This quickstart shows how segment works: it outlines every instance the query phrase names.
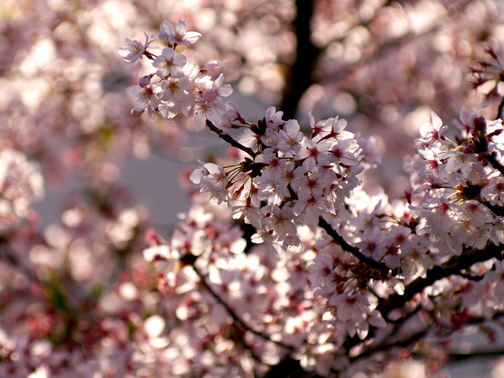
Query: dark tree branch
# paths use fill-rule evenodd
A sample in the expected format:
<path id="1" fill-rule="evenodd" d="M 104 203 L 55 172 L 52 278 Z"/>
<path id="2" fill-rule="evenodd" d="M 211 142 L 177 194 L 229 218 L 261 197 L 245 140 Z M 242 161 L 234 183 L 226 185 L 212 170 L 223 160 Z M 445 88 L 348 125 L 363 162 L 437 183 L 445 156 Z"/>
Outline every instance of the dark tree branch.
<path id="1" fill-rule="evenodd" d="M 283 91 L 283 96 L 280 108 L 284 113 L 284 119 L 289 119 L 294 118 L 300 99 L 307 89 L 316 81 L 311 76 L 315 71 L 316 64 L 320 56 L 332 42 L 344 40 L 349 34 L 353 30 L 357 27 L 367 27 L 376 17 L 364 21 L 360 21 L 353 26 L 342 36 L 327 43 L 324 47 L 319 48 L 311 43 L 311 20 L 314 10 L 314 0 L 296 0 L 297 14 L 294 24 L 297 39 L 296 56 L 296 60 L 288 74 L 287 81 Z M 389 6 L 393 1 L 387 0 L 382 6 L 382 8 Z"/>
<path id="2" fill-rule="evenodd" d="M 207 127 L 212 131 L 216 133 L 219 137 L 228 143 L 232 146 L 241 150 L 245 152 L 254 158 L 256 157 L 256 153 L 250 148 L 244 146 L 235 140 L 229 135 L 227 134 L 223 134 L 221 130 L 216 127 L 211 121 L 207 120 L 206 123 Z"/>
<path id="3" fill-rule="evenodd" d="M 263 333 L 252 328 L 235 313 L 229 306 L 211 287 L 206 281 L 203 274 L 193 264 L 193 268 L 199 277 L 202 284 L 205 288 L 217 301 L 217 302 L 223 306 L 232 318 L 234 322 L 240 324 L 243 328 L 260 337 L 290 351 L 296 351 L 293 347 L 288 345 L 281 342 L 272 340 L 269 336 Z M 245 346 L 247 344 L 244 342 Z M 265 364 L 267 363 L 261 362 Z"/>
<path id="4" fill-rule="evenodd" d="M 504 349 L 499 349 L 497 350 L 480 350 L 472 352 L 466 353 L 458 353 L 454 352 L 450 353 L 447 353 L 448 361 L 450 362 L 461 361 L 465 361 L 472 358 L 483 357 L 500 357 L 504 356 Z"/>
<path id="5" fill-rule="evenodd" d="M 477 282 L 478 281 L 482 280 L 484 277 L 484 275 L 480 276 L 473 276 L 468 274 L 458 273 L 457 275 L 468 280 L 475 281 Z"/>
<path id="6" fill-rule="evenodd" d="M 503 206 L 493 205 L 483 198 L 479 200 L 490 210 L 496 215 L 499 216 L 504 216 L 504 208 Z"/>
<path id="7" fill-rule="evenodd" d="M 310 74 L 312 73 L 318 57 L 320 50 L 310 42 L 311 31 L 310 24 L 313 13 L 314 0 L 296 0 L 297 14 L 294 24 L 297 40 L 296 55 L 296 59 L 289 72 L 283 92 L 283 99 L 280 108 L 284 113 L 284 119 L 289 119 L 294 118 L 299 101 L 304 93 L 313 82 Z"/>
<path id="8" fill-rule="evenodd" d="M 494 257 L 499 257 L 504 249 L 502 245 L 497 246 L 493 244 L 489 244 L 485 249 L 481 250 L 474 248 L 464 252 L 459 256 L 454 256 L 444 264 L 440 266 L 436 266 L 432 269 L 428 271 L 425 278 L 420 277 L 405 286 L 404 295 L 395 294 L 390 296 L 386 299 L 380 301 L 377 307 L 377 309 L 382 315 L 385 320 L 387 320 L 388 315 L 392 310 L 403 306 L 418 293 L 422 292 L 424 289 L 439 280 L 447 277 L 451 275 L 458 275 L 463 270 L 468 269 L 475 263 L 486 261 Z"/>
<path id="9" fill-rule="evenodd" d="M 350 359 L 351 363 L 380 351 L 386 351 L 398 347 L 406 348 L 418 341 L 427 334 L 427 330 L 412 335 L 405 339 L 400 341 L 395 341 L 391 343 L 383 343 L 369 349 L 357 356 Z M 504 351 L 502 350 L 481 349 L 468 353 L 460 353 L 455 351 L 447 352 L 448 358 L 451 361 L 455 361 L 462 360 L 466 358 L 477 357 L 489 357 L 502 355 Z M 479 318 L 473 318 L 468 322 L 471 324 L 480 324 L 489 321 L 489 319 L 481 317 Z M 497 312 L 492 319 L 495 320 L 503 316 L 503 312 Z M 413 354 L 422 357 L 426 357 L 418 352 Z M 391 336 L 396 333 L 397 328 L 393 333 L 385 339 L 390 339 Z M 453 329 L 450 331 L 453 332 L 457 330 Z"/>
<path id="10" fill-rule="evenodd" d="M 408 284 L 403 295 L 395 294 L 385 299 L 380 299 L 377 309 L 388 322 L 395 325 L 393 331 L 386 339 L 396 334 L 404 323 L 420 310 L 420 306 L 404 317 L 392 322 L 387 319 L 389 313 L 393 310 L 402 307 L 418 293 L 439 280 L 452 275 L 458 275 L 468 279 L 480 281 L 481 277 L 473 277 L 460 272 L 468 269 L 475 263 L 486 261 L 494 257 L 499 258 L 504 248 L 490 243 L 484 250 L 474 249 L 466 250 L 459 256 L 454 256 L 441 266 L 436 266 L 427 272 L 426 278 L 420 277 Z M 389 269 L 386 265 L 364 256 L 359 249 L 349 244 L 330 226 L 326 220 L 319 217 L 319 227 L 323 228 L 344 250 L 350 253 L 363 263 L 381 271 L 388 271 Z M 351 358 L 351 363 L 379 351 L 385 351 L 397 347 L 407 347 L 421 339 L 427 334 L 427 330 L 415 334 L 404 340 L 389 344 L 385 342 L 366 350 L 357 356 Z M 303 371 L 298 362 L 290 357 L 286 357 L 278 366 L 288 367 L 289 375 L 282 376 L 308 377 L 300 372 Z M 355 337 L 345 342 L 344 347 L 349 350 L 363 341 Z M 368 339 L 373 337 L 377 329 L 371 326 Z M 264 378 L 279 376 L 268 374 Z M 270 372 L 279 372 L 274 367 Z"/>
<path id="11" fill-rule="evenodd" d="M 497 113 L 497 117 L 495 118 L 501 118 L 502 120 L 502 115 L 504 108 L 504 95 L 498 107 Z"/>
<path id="12" fill-rule="evenodd" d="M 404 295 L 394 294 L 385 299 L 379 299 L 378 305 L 376 309 L 381 313 L 383 318 L 389 323 L 388 316 L 391 311 L 402 307 L 418 293 L 420 293 L 427 287 L 439 280 L 454 275 L 459 275 L 462 270 L 468 269 L 475 263 L 486 261 L 494 257 L 499 258 L 504 248 L 504 246 L 497 246 L 490 243 L 484 250 L 472 249 L 465 251 L 459 256 L 454 256 L 444 264 L 440 266 L 436 266 L 432 269 L 428 271 L 425 278 L 420 277 L 405 286 Z M 381 345 L 375 346 L 371 346 L 358 356 L 355 357 L 356 359 L 363 355 L 369 355 L 377 351 L 377 347 L 380 350 L 390 348 L 386 345 Z M 355 337 L 347 340 L 344 344 L 344 347 L 349 350 L 363 341 Z M 368 339 L 372 338 L 377 331 L 377 327 L 370 327 Z M 393 321 L 396 325 L 400 326 L 410 316 L 406 316 L 402 320 Z M 392 332 L 397 333 L 397 328 Z"/>
<path id="13" fill-rule="evenodd" d="M 487 161 L 491 164 L 493 168 L 497 170 L 504 176 L 504 168 L 502 164 L 497 160 L 497 155 L 495 151 L 494 152 L 490 154 L 486 157 Z"/>
<path id="14" fill-rule="evenodd" d="M 298 360 L 296 360 L 289 356 L 286 356 L 276 365 L 271 368 L 262 378 L 322 378 L 312 372 L 306 372 L 301 366 Z"/>
<path id="15" fill-rule="evenodd" d="M 366 264 L 380 271 L 387 273 L 390 269 L 383 263 L 377 261 L 362 254 L 360 250 L 346 242 L 342 236 L 338 234 L 324 218 L 320 215 L 318 225 L 326 231 L 328 235 L 332 237 L 341 247 L 345 251 L 351 253 L 355 257 L 362 263 Z"/>

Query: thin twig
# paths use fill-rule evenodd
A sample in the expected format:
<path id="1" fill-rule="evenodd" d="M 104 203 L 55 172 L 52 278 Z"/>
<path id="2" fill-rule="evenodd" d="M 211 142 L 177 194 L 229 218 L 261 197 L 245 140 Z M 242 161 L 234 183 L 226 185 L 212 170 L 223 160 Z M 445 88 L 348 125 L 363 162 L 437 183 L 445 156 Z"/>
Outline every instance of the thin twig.
<path id="1" fill-rule="evenodd" d="M 490 161 L 490 164 L 504 176 L 504 168 L 502 164 L 497 160 L 497 154 L 495 151 L 490 154 L 488 154 L 486 158 L 489 163 Z"/>
<path id="2" fill-rule="evenodd" d="M 22 263 L 19 260 L 9 247 L 4 244 L 0 246 L 0 258 L 7 262 L 10 265 L 23 272 L 27 276 L 30 281 L 35 282 L 49 289 L 53 289 L 53 287 L 50 283 L 39 278 L 35 273 Z"/>
<path id="3" fill-rule="evenodd" d="M 458 273 L 457 275 L 468 280 L 475 281 L 481 281 L 484 277 L 484 275 L 478 276 L 472 276 L 468 274 Z"/>
<path id="4" fill-rule="evenodd" d="M 222 139 L 228 143 L 232 146 L 241 150 L 245 152 L 254 158 L 256 157 L 256 153 L 250 148 L 244 146 L 235 140 L 229 135 L 227 134 L 223 134 L 221 130 L 214 125 L 211 121 L 207 120 L 206 123 L 210 130 L 214 132 Z"/>
<path id="5" fill-rule="evenodd" d="M 385 264 L 377 261 L 362 254 L 362 252 L 357 248 L 351 245 L 347 242 L 344 239 L 337 231 L 333 229 L 329 223 L 320 215 L 318 225 L 326 231 L 328 235 L 332 237 L 341 247 L 345 251 L 351 253 L 355 257 L 362 263 L 366 264 L 374 268 L 383 272 L 387 272 L 391 269 Z"/>
<path id="6" fill-rule="evenodd" d="M 227 303 L 223 301 L 220 297 L 210 286 L 206 281 L 202 273 L 193 265 L 193 268 L 199 277 L 203 285 L 210 293 L 226 310 L 236 323 L 238 323 L 247 330 L 260 337 L 275 344 L 291 351 L 296 351 L 293 347 L 288 345 L 281 342 L 272 340 L 269 336 L 263 333 L 252 328 L 244 321 L 231 309 Z"/>
<path id="7" fill-rule="evenodd" d="M 496 118 L 501 118 L 502 120 L 502 115 L 504 108 L 504 95 L 498 107 L 497 116 Z"/>

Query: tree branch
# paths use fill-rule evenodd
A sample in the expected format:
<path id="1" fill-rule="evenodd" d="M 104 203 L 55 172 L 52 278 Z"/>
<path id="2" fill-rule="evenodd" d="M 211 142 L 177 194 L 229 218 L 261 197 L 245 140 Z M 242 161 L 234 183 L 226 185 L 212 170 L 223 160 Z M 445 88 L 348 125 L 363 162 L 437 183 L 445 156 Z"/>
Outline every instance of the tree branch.
<path id="1" fill-rule="evenodd" d="M 464 252 L 459 256 L 455 256 L 440 266 L 436 266 L 432 269 L 428 271 L 425 278 L 419 277 L 406 286 L 403 295 L 396 294 L 392 295 L 385 299 L 380 299 L 376 308 L 381 313 L 383 318 L 389 323 L 388 316 L 391 311 L 402 307 L 416 294 L 421 292 L 427 287 L 439 280 L 447 277 L 451 275 L 460 275 L 460 271 L 468 269 L 475 263 L 486 261 L 494 257 L 499 258 L 504 248 L 502 245 L 498 246 L 490 243 L 484 250 L 472 249 Z M 379 345 L 375 347 L 371 347 L 354 358 L 357 359 L 362 356 L 369 355 L 379 350 L 388 349 L 393 346 Z M 362 342 L 359 338 L 355 337 L 344 342 L 344 347 L 348 350 Z M 370 327 L 369 332 L 368 339 L 372 338 L 377 329 L 376 327 Z M 400 320 L 394 321 L 394 323 L 399 326 L 410 316 L 408 315 Z M 392 333 L 396 333 L 397 327 Z"/>
<path id="2" fill-rule="evenodd" d="M 502 115 L 504 108 L 504 95 L 498 107 L 497 113 L 497 117 L 495 118 L 501 118 L 502 120 Z"/>
<path id="3" fill-rule="evenodd" d="M 351 245 L 347 242 L 344 239 L 338 232 L 334 230 L 328 222 L 320 215 L 318 225 L 326 231 L 328 235 L 332 237 L 341 247 L 344 251 L 348 252 L 358 259 L 362 263 L 366 264 L 376 269 L 386 273 L 390 270 L 385 264 L 377 261 L 362 254 L 359 249 Z"/>
<path id="4" fill-rule="evenodd" d="M 232 146 L 241 150 L 245 152 L 254 158 L 256 157 L 256 153 L 250 148 L 244 146 L 235 140 L 229 135 L 227 134 L 223 134 L 221 130 L 216 127 L 211 121 L 207 120 L 206 123 L 207 127 L 212 131 L 216 133 L 219 137 L 228 143 Z"/>
<path id="5" fill-rule="evenodd" d="M 313 83 L 311 75 L 320 51 L 311 41 L 311 31 L 310 24 L 313 13 L 314 0 L 296 0 L 297 14 L 294 24 L 297 40 L 296 55 L 296 59 L 289 72 L 283 92 L 282 104 L 278 107 L 284 112 L 284 119 L 289 119 L 293 118 L 297 109 L 299 101 L 306 90 Z"/>
<path id="6" fill-rule="evenodd" d="M 502 164 L 497 160 L 497 154 L 495 151 L 490 154 L 488 154 L 486 158 L 488 162 L 492 165 L 493 168 L 497 170 L 504 176 L 504 168 Z"/>
<path id="7" fill-rule="evenodd" d="M 482 350 L 484 349 L 476 351 L 467 353 L 456 353 L 458 352 L 447 353 L 448 361 L 452 362 L 459 361 L 466 361 L 467 359 L 481 357 L 502 357 L 504 354 L 504 349 L 492 350 Z"/>
<path id="8" fill-rule="evenodd" d="M 432 269 L 428 271 L 425 278 L 420 277 L 405 286 L 404 295 L 395 294 L 390 296 L 386 299 L 380 301 L 377 307 L 377 309 L 382 315 L 385 320 L 387 320 L 388 314 L 394 309 L 401 307 L 418 293 L 422 292 L 425 288 L 431 285 L 435 282 L 451 275 L 459 274 L 461 270 L 469 269 L 475 263 L 486 261 L 494 257 L 499 257 L 504 249 L 502 245 L 497 246 L 493 244 L 489 244 L 485 249 L 481 250 L 474 248 L 463 253 L 459 256 L 454 256 L 444 264 L 440 266 L 436 266 Z"/>
<path id="9" fill-rule="evenodd" d="M 200 278 L 201 282 L 203 285 L 217 301 L 217 302 L 223 306 L 232 318 L 235 323 L 239 323 L 242 327 L 254 334 L 262 338 L 290 351 L 295 351 L 295 348 L 281 342 L 272 340 L 269 336 L 263 333 L 252 328 L 244 321 L 231 309 L 227 303 L 223 301 L 220 297 L 211 287 L 206 281 L 202 273 L 193 265 L 192 267 Z M 266 363 L 262 362 L 263 363 L 267 365 Z"/>

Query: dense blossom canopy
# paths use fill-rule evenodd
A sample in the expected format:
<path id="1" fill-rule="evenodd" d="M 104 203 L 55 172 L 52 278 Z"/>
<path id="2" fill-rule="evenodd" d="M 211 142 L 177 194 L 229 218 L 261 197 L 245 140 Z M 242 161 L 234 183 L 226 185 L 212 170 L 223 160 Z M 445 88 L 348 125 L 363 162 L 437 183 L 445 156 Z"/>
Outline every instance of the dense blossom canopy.
<path id="1" fill-rule="evenodd" d="M 191 302 L 208 310 L 191 315 L 179 305 L 175 313 L 179 320 L 188 321 L 199 330 L 190 345 L 198 345 L 204 339 L 214 344 L 215 358 L 219 358 L 218 342 L 210 331 L 226 328 L 222 311 L 232 318 L 243 344 L 227 339 L 233 349 L 244 349 L 249 355 L 252 371 L 260 368 L 257 364 L 271 365 L 272 354 L 279 360 L 287 355 L 299 360 L 304 369 L 322 375 L 352 370 L 352 362 L 377 349 L 394 347 L 387 335 L 395 334 L 395 340 L 409 339 L 412 327 L 418 332 L 441 332 L 439 328 L 459 329 L 472 317 L 493 318 L 499 307 L 500 290 L 494 270 L 501 254 L 499 246 L 504 242 L 504 208 L 500 193 L 504 144 L 502 120 L 489 121 L 463 108 L 458 124 L 464 135 L 453 140 L 445 135 L 448 128 L 435 113 L 431 112 L 431 122 L 420 126 L 420 137 L 416 140 L 417 154 L 405 160 L 405 170 L 411 174 L 412 190 L 402 199 L 390 203 L 384 192 L 376 188 L 370 197 L 362 191 L 363 172 L 378 163 L 374 143 L 345 130 L 348 121 L 336 117 L 317 121 L 310 112 L 310 132 L 305 136 L 296 120 L 282 120 L 282 113 L 271 107 L 257 124 L 246 122 L 235 103 L 222 101 L 231 93 L 231 88 L 223 84 L 223 75 L 211 74 L 189 62 L 190 69 L 156 72 L 160 80 L 151 85 L 156 88 L 170 86 L 174 77 L 190 83 L 178 100 L 144 84 L 144 90 L 151 94 L 148 105 L 150 118 L 159 113 L 167 122 L 179 112 L 195 119 L 197 131 L 207 127 L 242 153 L 220 164 L 202 162 L 189 178 L 214 205 L 225 205 L 236 219 L 241 219 L 256 231 L 251 240 L 260 246 L 249 249 L 239 229 L 214 220 L 210 210 L 195 206 L 198 215 L 185 221 L 167 243 L 157 240 L 144 252 L 147 260 L 156 264 L 172 291 L 191 297 Z M 411 293 L 412 286 L 430 280 L 435 271 L 447 282 L 437 290 L 436 298 L 451 298 L 443 303 L 429 297 L 447 317 L 421 321 L 422 302 L 409 305 L 398 314 L 390 315 L 421 291 Z M 484 300 L 469 303 L 462 288 L 472 280 L 480 284 L 472 287 Z M 234 365 L 248 375 L 243 362 L 225 361 L 230 375 Z M 213 298 L 210 302 L 193 291 L 202 285 Z M 230 129 L 245 129 L 246 133 L 237 140 L 229 135 Z M 163 49 L 163 58 L 175 62 L 174 49 Z M 253 270 L 237 261 L 256 259 Z M 360 346 L 361 352 L 348 354 L 348 348 Z M 159 58 L 153 58 L 153 67 L 159 67 Z M 390 303 L 392 298 L 399 298 L 400 304 Z M 294 307 L 292 295 L 300 303 Z M 186 57 L 178 59 L 185 67 Z M 471 265 L 485 261 L 475 269 Z M 274 346 L 274 354 L 265 345 Z M 164 109 L 177 109 L 168 114 Z M 359 340 L 370 340 L 360 345 Z"/>
<path id="2" fill-rule="evenodd" d="M 42 0 L 35 11 L 28 3 L 7 1 L 0 9 L 9 19 L 0 25 L 16 54 L 0 54 L 2 82 L 10 91 L 0 97 L 1 117 L 6 121 L 0 132 L 0 376 L 37 378 L 56 377 L 277 377 L 281 376 L 392 377 L 394 360 L 418 371 L 412 357 L 424 358 L 426 371 L 435 371 L 462 352 L 453 336 L 476 328 L 494 343 L 497 334 L 492 326 L 501 318 L 504 304 L 502 249 L 504 242 L 504 138 L 499 84 L 504 76 L 495 45 L 501 43 L 501 5 L 491 1 L 414 1 L 408 4 L 374 1 L 208 1 L 179 2 L 164 21 L 156 9 L 171 6 L 171 0 L 153 5 L 120 1 L 71 4 Z M 141 158 L 163 150 L 181 151 L 184 130 L 214 133 L 231 147 L 225 154 L 192 154 L 198 165 L 180 176 L 193 204 L 170 233 L 152 224 L 147 211 L 118 180 L 121 162 L 131 154 Z M 42 228 L 31 204 L 42 199 L 48 185 L 57 185 L 72 177 L 84 185 L 65 198 L 60 222 Z M 253 121 L 238 104 L 237 90 L 274 104 Z M 468 94 L 463 65 L 476 56 L 482 39 L 488 61 L 480 60 L 469 69 L 478 93 Z M 31 16 L 38 11 L 50 11 L 35 30 Z M 390 160 L 407 151 L 402 167 Z M 403 143 L 415 133 L 414 146 Z M 123 62 L 111 57 L 117 49 Z M 385 178 L 378 179 L 380 166 Z"/>

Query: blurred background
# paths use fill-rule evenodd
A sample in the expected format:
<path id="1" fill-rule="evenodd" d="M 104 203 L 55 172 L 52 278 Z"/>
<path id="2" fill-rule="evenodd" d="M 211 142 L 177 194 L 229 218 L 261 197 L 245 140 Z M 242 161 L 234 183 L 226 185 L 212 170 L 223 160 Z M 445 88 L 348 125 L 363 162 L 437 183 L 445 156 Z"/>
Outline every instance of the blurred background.
<path id="1" fill-rule="evenodd" d="M 252 123 L 263 117 L 268 105 L 283 111 L 285 120 L 296 117 L 307 131 L 309 110 L 319 119 L 338 116 L 348 119 L 350 131 L 375 138 L 384 164 L 367 175 L 367 187 L 382 185 L 390 197 L 399 198 L 408 187 L 408 177 L 402 173 L 402 157 L 415 151 L 413 141 L 422 123 L 429 122 L 432 109 L 450 126 L 464 105 L 475 110 L 486 99 L 481 114 L 495 118 L 500 99 L 487 96 L 495 83 L 490 82 L 476 90 L 472 90 L 470 68 L 488 57 L 483 50 L 491 45 L 499 56 L 504 56 L 504 1 L 435 0 L 415 1 L 357 0 L 53 0 L 0 0 L 0 150 L 19 151 L 40 174 L 28 177 L 19 200 L 3 195 L 5 201 L 20 206 L 19 217 L 12 219 L 0 210 L 0 226 L 19 267 L 27 267 L 62 286 L 77 287 L 87 301 L 91 289 L 103 294 L 113 278 L 132 270 L 144 243 L 143 234 L 150 225 L 167 234 L 177 222 L 177 214 L 190 208 L 185 188 L 190 167 L 224 149 L 219 139 L 207 132 L 196 133 L 192 122 L 181 116 L 169 125 L 161 119 L 134 118 L 129 115 L 134 100 L 125 96 L 125 89 L 153 70 L 146 58 L 131 71 L 117 53 L 125 38 L 144 40 L 143 33 L 154 34 L 163 20 L 185 20 L 189 29 L 204 34 L 200 41 L 186 50 L 184 45 L 177 49 L 200 66 L 210 59 L 220 60 L 225 79 L 235 90 L 229 99 L 239 104 L 243 117 Z M 7 294 L 27 289 L 26 280 L 2 265 L 0 277 L 4 303 L 8 302 Z M 24 310 L 5 305 L 3 327 L 12 326 Z M 460 372 L 453 376 L 484 376 L 490 369 L 476 373 Z M 43 188 L 35 189 L 35 183 L 43 176 Z M 69 277 L 62 274 L 66 263 L 70 266 Z"/>
<path id="2" fill-rule="evenodd" d="M 184 166 L 215 152 L 215 139 L 194 133 L 194 126 L 181 116 L 173 124 L 128 116 L 133 100 L 124 95 L 125 87 L 136 84 L 139 77 L 150 72 L 147 58 L 133 70 L 128 70 L 116 51 L 126 38 L 143 40 L 143 32 L 155 33 L 163 19 L 186 20 L 189 29 L 201 32 L 204 38 L 184 53 L 199 65 L 210 59 L 219 59 L 227 82 L 231 83 L 235 91 L 233 99 L 252 123 L 262 117 L 266 108 L 272 104 L 284 112 L 284 119 L 296 117 L 307 128 L 307 114 L 311 109 L 317 119 L 338 115 L 348 119 L 351 130 L 377 139 L 385 169 L 378 169 L 368 178 L 369 186 L 380 184 L 394 197 L 400 196 L 409 183 L 401 173 L 402 155 L 414 153 L 413 141 L 421 124 L 429 121 L 429 114 L 432 109 L 449 125 L 464 105 L 476 109 L 482 97 L 470 88 L 469 67 L 484 56 L 483 48 L 489 44 L 499 52 L 503 36 L 502 4 L 498 1 L 384 1 L 377 0 L 263 1 L 230 0 L 214 1 L 195 0 L 179 1 L 73 1 L 53 0 L 43 1 L 3 0 L 0 6 L 0 81 L 4 90 L 0 98 L 0 147 L 20 150 L 41 163 L 48 190 L 45 202 L 36 207 L 53 220 L 62 209 L 55 202 L 65 197 L 60 188 L 78 188 L 125 181 L 151 209 L 156 220 L 162 223 L 173 220 L 172 216 L 186 206 L 174 175 Z M 485 109 L 495 117 L 496 107 Z"/>

